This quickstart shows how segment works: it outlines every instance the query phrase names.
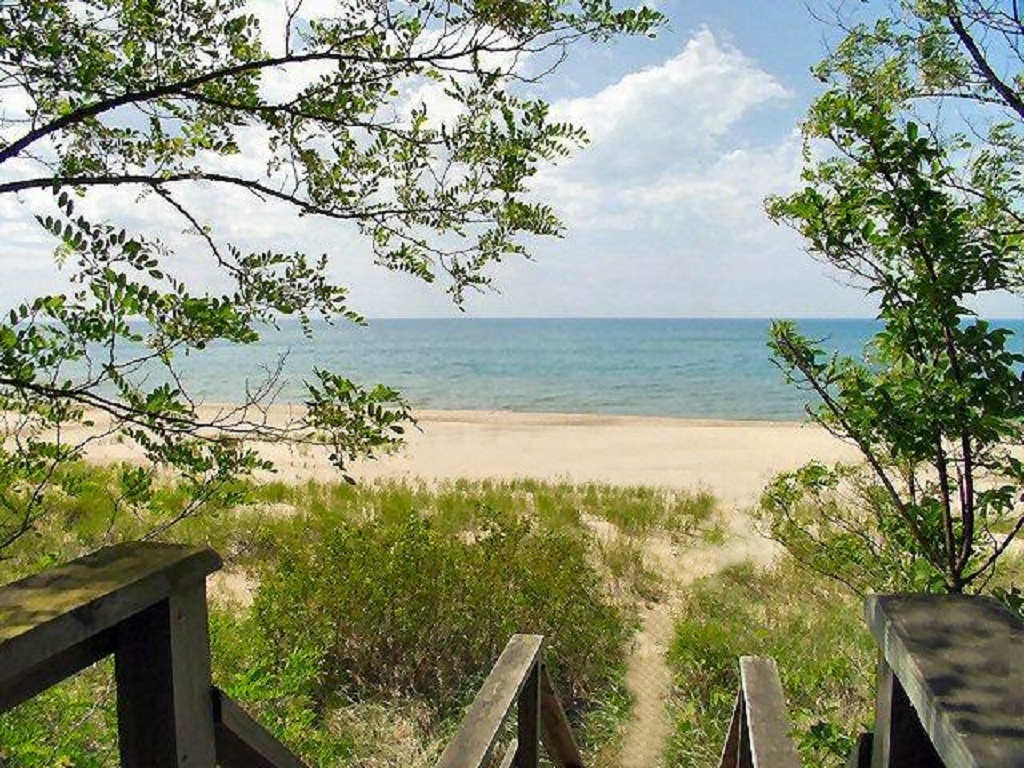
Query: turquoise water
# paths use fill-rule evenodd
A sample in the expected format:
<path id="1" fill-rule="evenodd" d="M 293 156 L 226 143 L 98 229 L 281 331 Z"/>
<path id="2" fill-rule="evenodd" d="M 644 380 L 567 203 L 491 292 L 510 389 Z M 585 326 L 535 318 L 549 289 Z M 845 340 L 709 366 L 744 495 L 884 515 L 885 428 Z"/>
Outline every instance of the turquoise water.
<path id="1" fill-rule="evenodd" d="M 313 339 L 305 339 L 295 323 L 267 333 L 258 345 L 247 347 L 217 347 L 185 361 L 186 378 L 196 395 L 209 402 L 239 401 L 247 378 L 256 380 L 286 352 L 280 401 L 301 401 L 301 378 L 314 366 L 326 367 L 367 385 L 382 382 L 397 387 L 419 408 L 653 415 L 699 418 L 785 420 L 801 419 L 807 394 L 785 384 L 781 373 L 769 360 L 766 320 L 678 319 L 432 319 L 424 320 L 374 320 L 367 327 L 315 325 Z M 807 320 L 797 323 L 803 332 L 841 351 L 857 353 L 877 327 L 871 320 Z M 1015 331 L 1014 347 L 1022 349 L 1024 321 L 998 321 Z"/>

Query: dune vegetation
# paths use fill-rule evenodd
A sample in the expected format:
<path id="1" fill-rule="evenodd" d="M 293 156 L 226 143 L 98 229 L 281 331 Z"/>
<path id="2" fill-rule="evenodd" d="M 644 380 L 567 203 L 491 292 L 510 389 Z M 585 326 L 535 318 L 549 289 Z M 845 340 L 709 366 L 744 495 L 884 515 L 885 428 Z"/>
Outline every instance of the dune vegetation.
<path id="1" fill-rule="evenodd" d="M 506 640 L 517 631 L 546 635 L 546 657 L 590 766 L 620 766 L 620 745 L 633 705 L 625 683 L 625 659 L 635 645 L 642 609 L 664 601 L 671 606 L 675 629 L 667 660 L 675 682 L 667 709 L 672 722 L 665 765 L 704 766 L 717 760 L 734 702 L 739 655 L 767 655 L 777 660 L 795 728 L 794 735 L 807 765 L 842 765 L 857 733 L 867 728 L 873 699 L 874 649 L 861 618 L 861 600 L 840 583 L 803 569 L 786 554 L 767 567 L 746 563 L 727 565 L 693 581 L 672 580 L 652 554 L 652 544 L 669 542 L 678 559 L 725 550 L 730 540 L 723 509 L 708 492 L 511 481 L 433 483 L 384 481 L 362 485 L 270 482 L 238 489 L 248 500 L 187 519 L 160 534 L 161 539 L 207 544 L 224 556 L 225 568 L 209 580 L 215 681 L 312 765 L 426 766 L 434 763 Z M 112 666 L 108 660 L 0 717 L 4 764 L 15 766 L 101 766 L 117 764 Z M 143 508 L 113 502 L 119 468 L 77 467 L 78 487 L 32 536 L 23 537 L 0 564 L 4 582 L 113 542 L 145 535 L 154 522 Z M 186 501 L 169 482 L 158 489 L 167 509 Z"/>

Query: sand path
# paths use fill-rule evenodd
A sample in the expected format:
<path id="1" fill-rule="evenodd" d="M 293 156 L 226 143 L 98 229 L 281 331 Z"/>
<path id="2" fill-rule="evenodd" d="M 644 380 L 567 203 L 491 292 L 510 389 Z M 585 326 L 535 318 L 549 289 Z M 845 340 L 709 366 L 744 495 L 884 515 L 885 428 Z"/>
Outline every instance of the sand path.
<path id="1" fill-rule="evenodd" d="M 664 765 L 663 754 L 672 732 L 667 705 L 672 692 L 673 678 L 666 656 L 673 638 L 674 624 L 686 586 L 698 578 L 715 573 L 731 565 L 746 561 L 769 563 L 777 551 L 777 546 L 753 533 L 745 515 L 735 514 L 729 518 L 726 544 L 720 545 L 703 543 L 691 548 L 679 548 L 666 538 L 653 537 L 647 541 L 644 553 L 646 565 L 661 574 L 664 580 L 665 598 L 648 604 L 641 611 L 641 627 L 635 638 L 626 662 L 625 685 L 634 698 L 634 706 L 623 736 L 619 763 L 622 768 L 660 768 Z"/>

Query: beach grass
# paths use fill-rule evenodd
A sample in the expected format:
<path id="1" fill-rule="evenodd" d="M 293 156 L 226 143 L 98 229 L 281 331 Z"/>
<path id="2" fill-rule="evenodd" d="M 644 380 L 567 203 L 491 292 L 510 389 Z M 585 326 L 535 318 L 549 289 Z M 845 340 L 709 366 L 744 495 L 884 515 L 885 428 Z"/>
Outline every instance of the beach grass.
<path id="1" fill-rule="evenodd" d="M 660 577 L 645 560 L 642 541 L 652 534 L 671 539 L 683 547 L 720 535 L 719 509 L 708 493 L 512 480 L 508 481 L 376 482 L 361 485 L 269 482 L 245 487 L 246 504 L 209 509 L 174 526 L 158 538 L 210 545 L 224 556 L 227 572 L 212 580 L 211 632 L 216 682 L 312 764 L 425 765 L 434 760 L 502 647 L 514 631 L 545 634 L 547 659 L 592 766 L 617 765 L 617 742 L 632 701 L 624 685 L 624 661 L 641 602 L 658 596 Z M 108 662 L 93 668 L 0 718 L 0 737 L 6 765 L 108 765 L 116 763 L 113 689 Z M 39 529 L 10 548 L 0 567 L 4 583 L 111 543 L 144 535 L 185 503 L 183 490 L 168 482 L 157 489 L 162 510 L 157 517 L 118 498 L 118 467 L 77 467 L 81 493 L 55 504 Z M 233 593 L 223 586 L 228 579 L 240 588 Z"/>
<path id="2" fill-rule="evenodd" d="M 704 766 L 717 761 L 735 699 L 739 655 L 771 655 L 778 663 L 802 756 L 808 765 L 840 766 L 871 711 L 875 648 L 864 626 L 859 597 L 785 559 L 768 569 L 742 564 L 684 586 L 667 579 L 649 554 L 652 542 L 683 557 L 689 547 L 713 547 L 726 536 L 721 509 L 709 492 L 517 480 L 378 481 L 359 484 L 265 482 L 244 488 L 248 502 L 209 510 L 162 533 L 162 539 L 210 545 L 224 556 L 226 568 L 211 581 L 211 634 L 216 682 L 311 764 L 431 766 L 510 633 L 521 631 L 545 633 L 549 661 L 591 766 L 617 767 L 623 728 L 632 712 L 623 666 L 642 606 L 672 596 L 676 619 L 668 660 L 675 680 L 666 766 Z M 116 765 L 114 694 L 110 662 L 106 661 L 0 718 L 0 746 L 5 765 Z M 161 521 L 116 499 L 117 467 L 99 467 L 83 474 L 88 492 L 55 507 L 40 529 L 8 550 L 0 568 L 3 582 L 117 541 L 138 536 Z M 182 490 L 162 486 L 163 515 L 183 502 Z"/>

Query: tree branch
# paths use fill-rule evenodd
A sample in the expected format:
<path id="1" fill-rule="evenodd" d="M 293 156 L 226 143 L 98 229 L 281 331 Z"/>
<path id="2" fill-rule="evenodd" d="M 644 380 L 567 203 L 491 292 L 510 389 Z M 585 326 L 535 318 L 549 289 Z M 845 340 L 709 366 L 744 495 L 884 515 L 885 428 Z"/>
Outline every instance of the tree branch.
<path id="1" fill-rule="evenodd" d="M 852 427 L 844 416 L 841 408 L 818 378 L 802 363 L 795 347 L 785 335 L 781 340 L 789 359 L 798 369 L 845 431 L 846 435 L 853 439 L 865 457 L 900 514 L 910 527 L 915 539 L 933 565 L 939 565 L 935 561 L 936 555 L 920 528 L 918 522 L 913 517 L 867 440 Z"/>
<path id="2" fill-rule="evenodd" d="M 968 52 L 975 65 L 987 82 L 1002 98 L 1007 106 L 1018 114 L 1019 118 L 1024 119 L 1024 103 L 1015 90 L 1002 80 L 992 67 L 987 58 L 964 24 L 957 7 L 955 0 L 946 0 L 946 17 L 957 36 Z"/>
<path id="3" fill-rule="evenodd" d="M 450 62 L 484 53 L 506 53 L 516 50 L 516 46 L 493 46 L 477 43 L 447 52 L 433 52 L 416 56 L 386 58 L 337 53 L 332 51 L 285 55 L 241 63 L 200 74 L 190 78 L 136 91 L 131 91 L 112 98 L 100 100 L 74 110 L 28 132 L 0 150 L 0 164 L 16 156 L 36 141 L 75 124 L 121 107 L 180 94 L 214 81 L 257 72 L 276 67 L 318 62 L 371 64 L 377 66 L 393 66 L 400 70 L 423 64 L 436 64 L 440 62 Z"/>
<path id="4" fill-rule="evenodd" d="M 401 207 L 375 208 L 351 211 L 319 205 L 292 193 L 282 191 L 269 186 L 262 182 L 221 173 L 198 171 L 190 173 L 178 173 L 164 176 L 143 174 L 134 174 L 87 176 L 61 176 L 26 179 L 0 183 L 0 195 L 35 189 L 54 189 L 62 187 L 92 187 L 134 185 L 148 186 L 158 191 L 163 185 L 180 183 L 205 181 L 235 186 L 246 190 L 258 196 L 265 196 L 294 205 L 304 213 L 344 220 L 377 220 L 383 217 L 399 215 L 414 215 L 436 212 L 437 208 L 405 208 Z"/>

